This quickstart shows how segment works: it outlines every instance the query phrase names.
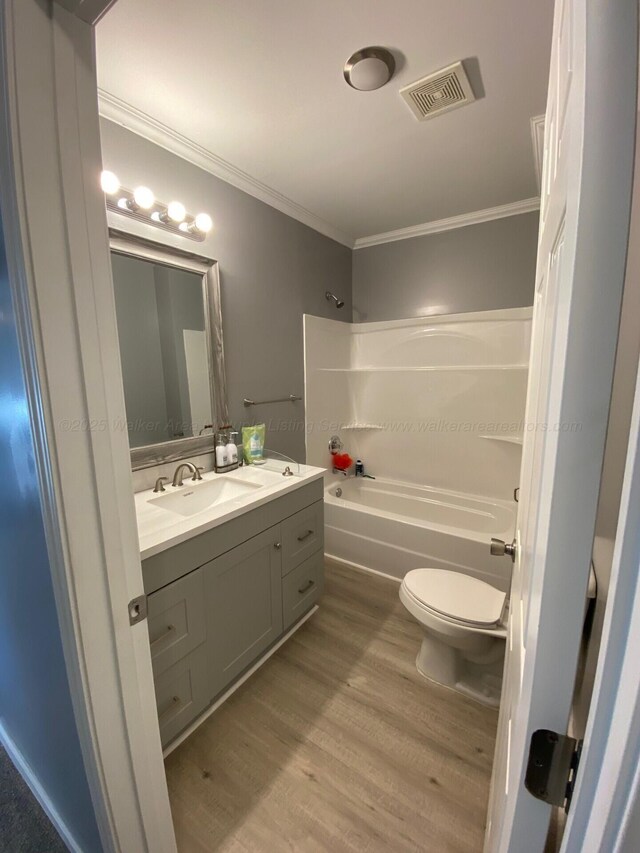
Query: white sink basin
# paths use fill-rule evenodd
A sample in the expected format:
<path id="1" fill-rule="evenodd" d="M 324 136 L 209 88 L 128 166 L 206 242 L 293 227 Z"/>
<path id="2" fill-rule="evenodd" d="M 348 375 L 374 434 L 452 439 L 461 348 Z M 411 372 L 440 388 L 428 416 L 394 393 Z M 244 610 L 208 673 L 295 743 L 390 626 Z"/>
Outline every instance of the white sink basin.
<path id="1" fill-rule="evenodd" d="M 178 491 L 174 491 L 149 500 L 149 503 L 184 517 L 189 517 L 212 507 L 247 495 L 263 487 L 262 484 L 218 475 L 215 479 L 187 485 Z"/>

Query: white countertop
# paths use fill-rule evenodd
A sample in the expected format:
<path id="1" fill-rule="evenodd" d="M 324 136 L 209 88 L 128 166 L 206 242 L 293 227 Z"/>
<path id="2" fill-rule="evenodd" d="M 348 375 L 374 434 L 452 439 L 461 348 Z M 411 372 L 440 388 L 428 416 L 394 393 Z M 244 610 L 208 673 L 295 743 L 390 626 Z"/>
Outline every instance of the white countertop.
<path id="1" fill-rule="evenodd" d="M 145 559 L 199 534 L 218 526 L 289 492 L 323 477 L 325 469 L 301 464 L 293 476 L 282 476 L 284 464 L 274 463 L 270 460 L 263 466 L 245 466 L 225 474 L 209 472 L 202 475 L 202 482 L 192 482 L 188 471 L 184 470 L 184 486 L 179 489 L 165 483 L 165 493 L 155 495 L 151 489 L 134 494 L 141 558 Z M 163 495 L 196 494 L 196 490 L 204 484 L 222 478 L 227 478 L 234 481 L 261 486 L 248 493 L 214 505 L 192 515 L 185 517 L 161 506 L 161 502 L 157 502 Z"/>

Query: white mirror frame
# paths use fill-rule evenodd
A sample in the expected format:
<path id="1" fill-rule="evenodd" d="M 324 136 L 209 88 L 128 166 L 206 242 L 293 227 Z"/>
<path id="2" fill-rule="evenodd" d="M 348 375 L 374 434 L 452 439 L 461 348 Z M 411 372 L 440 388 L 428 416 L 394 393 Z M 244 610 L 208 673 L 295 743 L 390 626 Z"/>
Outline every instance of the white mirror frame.
<path id="1" fill-rule="evenodd" d="M 114 229 L 110 229 L 110 248 L 112 252 L 196 273 L 202 275 L 202 289 L 206 332 L 212 407 L 212 422 L 215 430 L 229 423 L 229 417 L 224 356 L 219 269 L 217 261 L 136 236 Z M 210 434 L 173 440 L 130 449 L 132 471 L 214 451 L 214 435 Z"/>

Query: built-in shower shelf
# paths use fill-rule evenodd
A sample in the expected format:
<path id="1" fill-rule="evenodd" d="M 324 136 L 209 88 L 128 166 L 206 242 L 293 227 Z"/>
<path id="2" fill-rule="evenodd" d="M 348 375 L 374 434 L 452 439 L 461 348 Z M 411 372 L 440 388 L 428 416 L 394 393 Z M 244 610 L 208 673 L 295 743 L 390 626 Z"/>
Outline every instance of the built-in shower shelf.
<path id="1" fill-rule="evenodd" d="M 468 364 L 470 365 L 444 365 L 409 367 L 410 366 L 383 366 L 359 367 L 337 368 L 316 368 L 321 372 L 348 373 L 363 373 L 432 372 L 457 372 L 480 371 L 528 371 L 528 365 L 518 364 L 508 364 L 486 365 Z"/>
<path id="2" fill-rule="evenodd" d="M 486 434 L 478 436 L 481 437 L 479 438 L 502 442 L 515 445 L 522 446 L 523 444 L 523 436 L 510 436 Z"/>
<path id="3" fill-rule="evenodd" d="M 351 423 L 345 425 L 340 428 L 343 430 L 383 430 L 385 427 L 379 424 L 369 423 Z"/>

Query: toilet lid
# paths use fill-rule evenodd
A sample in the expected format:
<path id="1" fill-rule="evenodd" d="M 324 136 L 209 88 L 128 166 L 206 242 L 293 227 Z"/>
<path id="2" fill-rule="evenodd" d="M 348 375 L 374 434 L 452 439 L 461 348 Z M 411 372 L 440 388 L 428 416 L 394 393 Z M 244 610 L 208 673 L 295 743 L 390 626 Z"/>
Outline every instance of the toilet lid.
<path id="1" fill-rule="evenodd" d="M 499 622 L 506 597 L 505 593 L 482 581 L 461 573 L 436 568 L 411 570 L 405 577 L 403 582 L 407 591 L 420 603 L 429 609 L 455 620 L 477 626 L 492 626 Z"/>

